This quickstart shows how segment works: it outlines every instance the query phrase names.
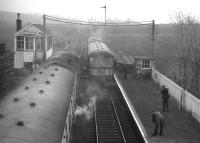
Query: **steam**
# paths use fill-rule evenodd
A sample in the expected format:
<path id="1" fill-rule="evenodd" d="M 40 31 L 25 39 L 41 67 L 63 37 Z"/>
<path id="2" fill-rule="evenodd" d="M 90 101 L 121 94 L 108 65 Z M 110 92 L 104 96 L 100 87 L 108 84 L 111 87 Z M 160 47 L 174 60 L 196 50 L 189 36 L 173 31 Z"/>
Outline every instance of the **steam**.
<path id="1" fill-rule="evenodd" d="M 94 96 L 90 98 L 88 104 L 86 105 L 81 106 L 77 106 L 76 109 L 74 113 L 75 117 L 79 116 L 83 116 L 88 120 L 90 120 L 93 116 L 95 108 L 94 108 L 96 101 L 96 96 Z"/>
<path id="2" fill-rule="evenodd" d="M 107 90 L 106 92 L 105 88 L 101 88 L 95 81 L 92 81 L 88 82 L 85 89 L 84 88 L 84 92 L 80 93 L 80 96 L 83 103 L 84 104 L 80 106 L 76 106 L 76 108 L 74 112 L 75 117 L 79 116 L 83 116 L 88 122 L 93 116 L 95 111 L 96 102 L 99 100 L 102 100 L 106 94 Z"/>

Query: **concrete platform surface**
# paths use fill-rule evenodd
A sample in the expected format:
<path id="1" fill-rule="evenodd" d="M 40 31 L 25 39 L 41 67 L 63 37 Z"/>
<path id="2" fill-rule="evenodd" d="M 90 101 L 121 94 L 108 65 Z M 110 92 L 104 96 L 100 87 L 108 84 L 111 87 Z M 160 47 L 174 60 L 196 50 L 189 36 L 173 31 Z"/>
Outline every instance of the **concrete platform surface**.
<path id="1" fill-rule="evenodd" d="M 160 87 L 150 80 L 137 80 L 131 79 L 125 80 L 124 81 L 123 76 L 119 76 L 123 86 L 126 91 L 126 92 L 134 106 L 146 130 L 150 140 L 150 142 L 155 143 L 200 143 L 200 123 L 191 116 L 191 114 L 185 111 L 181 111 L 178 109 L 178 105 L 172 97 L 170 98 L 169 103 L 169 112 L 162 112 L 162 100 L 160 91 Z M 151 114 L 152 110 L 158 110 L 163 114 L 166 119 L 167 129 L 164 129 L 164 131 L 163 136 L 160 136 L 152 137 L 153 129 L 154 131 L 154 126 L 151 119 Z"/>

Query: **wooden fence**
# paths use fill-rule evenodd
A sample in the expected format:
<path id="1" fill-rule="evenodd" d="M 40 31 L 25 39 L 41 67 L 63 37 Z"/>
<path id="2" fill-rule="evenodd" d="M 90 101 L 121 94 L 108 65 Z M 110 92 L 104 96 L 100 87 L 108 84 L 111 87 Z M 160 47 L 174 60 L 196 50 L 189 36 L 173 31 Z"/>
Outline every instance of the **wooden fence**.
<path id="1" fill-rule="evenodd" d="M 194 117 L 195 118 L 200 122 L 200 99 L 196 98 L 195 96 L 190 93 L 186 91 L 181 87 L 171 80 L 162 74 L 154 68 L 152 68 L 152 77 L 154 81 L 160 85 L 160 86 L 165 85 L 169 90 L 170 95 L 176 100 L 179 105 L 179 107 L 183 107 L 186 111 L 190 112 Z"/>

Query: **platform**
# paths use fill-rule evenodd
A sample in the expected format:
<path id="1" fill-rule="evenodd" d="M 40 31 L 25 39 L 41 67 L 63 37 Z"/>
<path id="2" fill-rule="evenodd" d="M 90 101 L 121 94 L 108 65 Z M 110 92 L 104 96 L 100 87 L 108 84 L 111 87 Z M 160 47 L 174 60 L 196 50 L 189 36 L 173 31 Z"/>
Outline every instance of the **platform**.
<path id="1" fill-rule="evenodd" d="M 151 135 L 154 129 L 154 126 L 151 120 L 151 111 L 154 110 L 158 110 L 162 112 L 162 101 L 160 91 L 160 87 L 150 80 L 137 80 L 131 79 L 125 80 L 124 81 L 123 76 L 119 76 L 123 86 L 127 93 L 137 112 L 145 128 L 150 140 L 150 142 L 155 143 L 199 143 L 200 141 L 200 123 L 191 116 L 188 112 L 179 110 L 178 105 L 172 97 L 170 98 L 169 103 L 169 112 L 164 112 L 163 115 L 165 116 L 167 125 L 167 129 L 164 129 L 164 134 L 163 136 L 159 136 L 153 137 Z"/>

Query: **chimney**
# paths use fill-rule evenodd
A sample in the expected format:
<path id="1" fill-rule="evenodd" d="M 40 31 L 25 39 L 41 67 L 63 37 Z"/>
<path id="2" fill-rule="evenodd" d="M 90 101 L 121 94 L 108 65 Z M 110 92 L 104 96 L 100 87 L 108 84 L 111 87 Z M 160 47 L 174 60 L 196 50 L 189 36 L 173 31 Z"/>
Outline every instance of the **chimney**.
<path id="1" fill-rule="evenodd" d="M 20 18 L 20 13 L 17 13 L 16 27 L 16 31 L 17 31 L 21 30 L 22 26 L 22 20 Z"/>

